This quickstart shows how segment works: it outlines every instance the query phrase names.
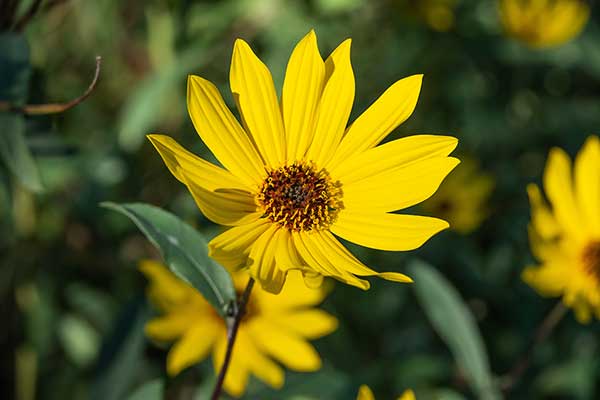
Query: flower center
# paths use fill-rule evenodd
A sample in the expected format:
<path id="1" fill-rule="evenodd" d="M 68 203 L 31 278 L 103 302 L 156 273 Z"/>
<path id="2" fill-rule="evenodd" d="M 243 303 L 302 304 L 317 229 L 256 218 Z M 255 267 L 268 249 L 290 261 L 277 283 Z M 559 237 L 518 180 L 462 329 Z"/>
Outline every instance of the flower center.
<path id="1" fill-rule="evenodd" d="M 332 183 L 328 173 L 322 169 L 318 171 L 310 164 L 296 162 L 270 171 L 257 196 L 258 201 L 265 211 L 265 216 L 273 222 L 293 231 L 309 231 L 313 229 L 323 229 L 328 227 L 333 221 L 341 204 L 339 200 L 341 193 L 340 185 Z"/>
<path id="2" fill-rule="evenodd" d="M 596 241 L 588 244 L 585 248 L 582 254 L 582 258 L 585 271 L 594 278 L 600 283 L 600 241 Z"/>

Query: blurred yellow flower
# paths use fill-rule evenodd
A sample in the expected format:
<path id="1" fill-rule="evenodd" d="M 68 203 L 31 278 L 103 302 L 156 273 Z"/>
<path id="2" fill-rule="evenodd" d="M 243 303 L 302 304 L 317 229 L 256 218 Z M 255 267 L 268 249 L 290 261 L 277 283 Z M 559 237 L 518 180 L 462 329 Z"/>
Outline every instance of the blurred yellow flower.
<path id="1" fill-rule="evenodd" d="M 471 159 L 462 159 L 460 164 L 446 179 L 435 194 L 421 205 L 422 209 L 427 213 L 438 216 L 449 222 L 451 229 L 463 234 L 467 234 L 478 228 L 481 222 L 488 216 L 487 201 L 494 188 L 494 181 L 491 176 L 480 171 L 476 162 Z"/>
<path id="2" fill-rule="evenodd" d="M 446 32 L 453 28 L 455 21 L 455 15 L 454 10 L 456 6 L 457 0 L 421 0 L 415 3 L 419 6 L 419 12 L 426 23 L 434 30 L 441 32 Z"/>
<path id="3" fill-rule="evenodd" d="M 560 45 L 574 38 L 582 31 L 588 20 L 590 12 L 589 4 L 582 0 L 500 0 L 499 6 L 502 23 L 507 34 L 533 48 L 546 48 Z"/>
<path id="4" fill-rule="evenodd" d="M 542 295 L 552 297 L 562 296 L 564 304 L 574 309 L 577 318 L 581 323 L 589 322 L 593 313 L 600 319 L 600 143 L 597 136 L 590 136 L 576 157 L 572 174 L 570 158 L 562 149 L 555 148 L 550 151 L 543 178 L 544 189 L 551 206 L 551 210 L 543 199 L 538 186 L 531 184 L 527 187 L 531 209 L 531 222 L 529 228 L 530 243 L 533 254 L 539 260 L 541 265 L 528 267 L 523 271 L 522 278 Z"/>
<path id="5" fill-rule="evenodd" d="M 359 392 L 356 400 L 376 400 L 372 392 L 369 387 L 365 385 L 360 385 Z M 399 400 L 416 400 L 413 390 L 406 390 L 401 396 L 396 399 Z"/>
<path id="6" fill-rule="evenodd" d="M 457 139 L 447 136 L 419 135 L 402 138 L 377 146 L 388 134 L 412 114 L 420 91 L 422 76 L 416 75 L 400 80 L 393 85 L 346 129 L 354 98 L 355 84 L 350 58 L 350 38 L 339 45 L 325 61 L 320 56 L 315 33 L 311 31 L 298 44 L 290 57 L 283 86 L 282 99 L 279 103 L 270 72 L 242 39 L 235 41 L 230 72 L 230 85 L 241 115 L 242 127 L 225 104 L 216 87 L 208 81 L 195 75 L 188 78 L 188 108 L 193 123 L 201 138 L 226 169 L 207 162 L 184 149 L 170 137 L 162 135 L 148 135 L 175 177 L 188 187 L 201 211 L 215 223 L 232 227 L 209 243 L 209 254 L 228 269 L 248 268 L 250 274 L 269 292 L 278 293 L 283 286 L 287 271 L 300 269 L 308 286 L 319 287 L 325 275 L 366 290 L 371 285 L 359 276 L 375 276 L 398 282 L 411 282 L 404 274 L 388 272 L 379 273 L 362 264 L 332 234 L 360 245 L 382 250 L 401 251 L 418 248 L 433 235 L 449 226 L 446 222 L 437 218 L 391 213 L 423 201 L 435 191 L 443 179 L 460 161 L 447 155 L 457 146 Z"/>
<path id="7" fill-rule="evenodd" d="M 256 288 L 247 304 L 246 313 L 241 321 L 232 358 L 224 384 L 225 390 L 232 396 L 239 397 L 244 393 L 250 373 L 273 388 L 281 388 L 284 382 L 284 372 L 272 357 L 291 370 L 306 372 L 315 371 L 321 367 L 320 357 L 308 340 L 318 338 L 331 333 L 337 328 L 337 320 L 329 314 L 313 307 L 322 301 L 327 293 L 321 289 L 309 289 L 303 283 L 299 272 L 295 271 L 288 276 L 288 280 L 280 295 L 276 296 Z M 167 355 L 167 371 L 170 376 L 176 375 L 184 369 L 206 358 L 211 350 L 215 371 L 219 371 L 224 357 L 227 343 L 226 323 L 197 291 L 179 279 L 161 264 L 155 261 L 147 260 L 140 263 L 140 269 L 150 281 L 147 290 L 148 298 L 162 314 L 146 323 L 145 333 L 154 340 L 164 342 L 175 342 Z M 248 273 L 240 271 L 232 276 L 236 289 L 242 292 L 249 278 Z"/>

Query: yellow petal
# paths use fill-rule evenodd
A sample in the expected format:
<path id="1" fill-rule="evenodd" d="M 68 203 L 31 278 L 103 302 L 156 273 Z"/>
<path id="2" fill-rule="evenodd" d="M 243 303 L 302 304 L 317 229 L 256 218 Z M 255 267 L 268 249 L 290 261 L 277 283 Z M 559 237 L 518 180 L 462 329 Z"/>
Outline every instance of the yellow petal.
<path id="1" fill-rule="evenodd" d="M 210 82 L 200 77 L 191 75 L 188 79 L 188 110 L 193 123 L 199 135 L 215 156 L 226 168 L 245 182 L 251 185 L 260 183 L 265 174 L 263 163 L 251 141 L 231 112 L 224 102 L 217 88 Z"/>
<path id="2" fill-rule="evenodd" d="M 325 76 L 325 67 L 317 46 L 317 37 L 312 29 L 296 46 L 289 60 L 284 80 L 281 105 L 286 135 L 287 153 L 288 162 L 302 159 L 313 136 L 317 109 L 323 88 Z"/>
<path id="3" fill-rule="evenodd" d="M 414 135 L 395 140 L 365 151 L 359 154 L 352 156 L 335 166 L 330 172 L 333 179 L 338 180 L 345 185 L 367 178 L 380 173 L 387 172 L 394 168 L 398 168 L 414 162 L 437 157 L 445 157 L 456 148 L 458 141 L 455 137 L 432 135 Z"/>
<path id="4" fill-rule="evenodd" d="M 419 203 L 430 197 L 439 187 L 443 179 L 460 163 L 458 159 L 450 157 L 438 157 L 418 161 L 383 172 L 350 184 L 344 185 L 343 190 L 343 200 L 345 208 L 354 209 L 375 210 L 387 212 L 406 208 Z"/>
<path id="5" fill-rule="evenodd" d="M 274 243 L 276 247 L 275 252 L 276 250 L 275 256 L 278 267 L 283 271 L 288 271 L 292 269 L 301 269 L 306 265 L 299 255 L 294 245 L 290 232 L 285 229 L 279 229 L 277 237 Z"/>
<path id="6" fill-rule="evenodd" d="M 582 1 L 570 1 L 562 0 L 555 3 L 551 10 L 547 11 L 543 17 L 545 17 L 544 21 L 548 22 L 542 31 L 544 39 L 537 44 L 541 47 L 554 46 L 567 42 L 579 34 L 585 25 L 589 17 L 589 7 Z"/>
<path id="7" fill-rule="evenodd" d="M 320 357 L 312 345 L 300 337 L 290 332 L 286 332 L 276 325 L 263 318 L 259 318 L 251 321 L 247 324 L 249 332 L 255 344 L 263 351 L 269 354 L 280 362 L 289 369 L 302 372 L 311 372 L 320 369 L 321 365 Z"/>
<path id="8" fill-rule="evenodd" d="M 558 148 L 553 148 L 550 152 L 543 178 L 545 191 L 554 211 L 554 214 L 559 224 L 569 235 L 576 239 L 583 240 L 584 233 L 581 228 L 583 224 L 577 205 L 573 191 L 573 184 L 571 172 L 570 160 L 567 154 L 562 150 Z"/>
<path id="9" fill-rule="evenodd" d="M 291 311 L 287 313 L 278 315 L 273 319 L 278 325 L 287 330 L 307 339 L 316 339 L 329 334 L 336 330 L 338 325 L 337 319 L 324 311 L 317 309 L 306 309 L 308 310 Z"/>
<path id="10" fill-rule="evenodd" d="M 232 57 L 230 73 L 230 82 L 231 90 L 237 103 L 243 121 L 257 146 L 259 151 L 267 165 L 274 168 L 279 167 L 285 161 L 285 140 L 283 123 L 275 89 L 270 71 L 258 58 L 247 43 L 238 38 L 235 43 Z"/>
<path id="11" fill-rule="evenodd" d="M 290 270 L 287 275 L 285 284 L 280 294 L 276 295 L 267 292 L 261 291 L 254 292 L 253 295 L 260 305 L 261 309 L 267 313 L 282 314 L 282 312 L 289 312 L 293 309 L 303 308 L 316 305 L 322 302 L 327 292 L 321 289 L 313 289 L 309 288 L 304 284 L 302 274 L 299 270 Z"/>
<path id="12" fill-rule="evenodd" d="M 350 50 L 351 40 L 347 39 L 335 49 L 326 61 L 326 69 L 332 71 L 330 77 L 325 84 L 318 108 L 314 136 L 307 153 L 306 158 L 322 166 L 333 156 L 345 130 L 354 100 L 355 88 L 354 75 L 352 69 L 350 57 Z"/>
<path id="13" fill-rule="evenodd" d="M 198 207 L 207 218 L 220 225 L 233 226 L 250 223 L 260 218 L 262 214 L 255 202 L 255 197 L 251 194 L 245 191 L 230 189 L 221 189 L 214 191 L 209 191 L 205 189 L 200 185 L 185 172 L 183 176 L 185 183 L 192 195 Z"/>
<path id="14" fill-rule="evenodd" d="M 266 231 L 271 224 L 267 219 L 259 219 L 253 222 L 231 228 L 211 240 L 208 244 L 209 256 L 231 271 L 235 270 L 246 265 L 249 252 L 252 245 L 261 234 Z"/>
<path id="15" fill-rule="evenodd" d="M 155 306 L 164 311 L 179 307 L 181 304 L 186 302 L 189 295 L 189 287 L 162 264 L 153 260 L 142 260 L 139 264 L 139 270 L 146 276 L 149 281 L 149 285 L 147 290 L 149 299 Z"/>
<path id="16" fill-rule="evenodd" d="M 225 334 L 224 329 L 224 325 L 220 326 L 216 324 L 196 324 L 184 334 L 182 338 L 172 347 L 167 356 L 167 371 L 170 376 L 175 376 L 184 369 L 199 362 L 205 358 L 212 346 L 217 335 L 221 334 Z"/>
<path id="17" fill-rule="evenodd" d="M 597 136 L 590 136 L 585 143 L 575 160 L 575 192 L 579 210 L 591 235 L 596 238 L 600 237 L 600 143 Z"/>
<path id="18" fill-rule="evenodd" d="M 410 117 L 416 106 L 422 83 L 422 75 L 414 75 L 397 81 L 389 88 L 364 112 L 356 119 L 348 129 L 336 153 L 335 158 L 332 164 L 377 145 L 392 131 Z"/>
<path id="19" fill-rule="evenodd" d="M 309 267 L 314 271 L 322 275 L 332 277 L 345 283 L 365 290 L 369 289 L 370 285 L 368 281 L 360 279 L 345 270 L 343 265 L 339 265 L 332 260 L 330 256 L 320 245 L 320 238 L 316 233 L 298 232 L 293 233 L 294 243 L 299 253 Z"/>
<path id="20" fill-rule="evenodd" d="M 239 353 L 236 355 L 242 358 L 250 372 L 256 376 L 262 381 L 268 385 L 276 389 L 280 389 L 283 385 L 284 381 L 284 372 L 276 363 L 259 351 L 246 329 L 242 326 L 238 332 L 238 336 L 236 340 L 235 351 Z"/>
<path id="21" fill-rule="evenodd" d="M 551 240 L 557 237 L 560 232 L 560 228 L 551 212 L 548 208 L 544 201 L 537 185 L 533 184 L 529 184 L 527 187 L 527 191 L 531 208 L 531 218 L 532 226 L 538 235 L 545 240 Z"/>
<path id="22" fill-rule="evenodd" d="M 324 276 L 321 274 L 317 272 L 307 270 L 303 270 L 302 273 L 303 278 L 306 286 L 307 287 L 311 289 L 317 289 L 321 288 L 324 280 Z"/>
<path id="23" fill-rule="evenodd" d="M 315 237 L 316 244 L 324 254 L 329 255 L 334 263 L 350 273 L 360 276 L 376 276 L 391 281 L 407 283 L 412 282 L 412 279 L 402 273 L 388 272 L 378 273 L 365 265 L 357 259 L 328 231 L 320 231 Z"/>
<path id="24" fill-rule="evenodd" d="M 435 218 L 411 215 L 403 215 L 384 213 L 369 213 L 350 210 L 343 210 L 339 213 L 337 221 L 331 226 L 331 231 L 344 239 L 363 246 L 381 250 L 398 251 L 404 251 L 416 249 L 431 237 L 449 226 L 447 222 Z"/>
<path id="25" fill-rule="evenodd" d="M 171 341 L 181 336 L 190 328 L 190 324 L 194 322 L 187 313 L 173 312 L 161 317 L 154 318 L 147 323 L 144 328 L 146 335 L 154 340 L 161 341 Z"/>
<path id="26" fill-rule="evenodd" d="M 370 388 L 366 385 L 361 385 L 358 393 L 357 400 L 375 400 L 374 394 L 372 392 Z"/>
<path id="27" fill-rule="evenodd" d="M 417 400 L 413 391 L 409 389 L 410 390 L 406 390 L 397 400 Z"/>
<path id="28" fill-rule="evenodd" d="M 526 283 L 537 291 L 541 295 L 547 297 L 555 297 L 561 295 L 569 283 L 570 275 L 568 271 L 562 263 L 552 262 L 554 263 L 546 263 L 540 266 L 528 267 L 522 272 L 521 277 Z"/>
<path id="29" fill-rule="evenodd" d="M 153 134 L 147 136 L 159 153 L 170 171 L 179 181 L 184 182 L 183 171 L 194 177 L 196 182 L 208 190 L 214 190 L 220 188 L 228 188 L 246 190 L 252 188 L 230 172 L 214 165 L 187 151 L 172 138 L 164 135 Z"/>
<path id="30" fill-rule="evenodd" d="M 280 292 L 285 281 L 286 273 L 279 268 L 276 264 L 275 254 L 277 246 L 277 238 L 279 227 L 272 224 L 253 244 L 248 257 L 248 269 L 251 276 L 259 282 L 262 288 L 268 292 L 276 294 Z"/>

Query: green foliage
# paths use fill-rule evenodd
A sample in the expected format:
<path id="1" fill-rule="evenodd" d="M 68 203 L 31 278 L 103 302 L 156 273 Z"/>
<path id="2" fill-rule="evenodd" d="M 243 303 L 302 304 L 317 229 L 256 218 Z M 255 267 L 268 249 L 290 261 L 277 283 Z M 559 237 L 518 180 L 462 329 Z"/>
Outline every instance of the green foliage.
<path id="1" fill-rule="evenodd" d="M 145 204 L 117 204 L 108 202 L 101 204 L 105 207 L 119 212 L 129 217 L 156 247 L 160 251 L 167 266 L 180 278 L 198 290 L 215 308 L 221 315 L 225 316 L 230 312 L 236 298 L 235 290 L 229 273 L 208 256 L 207 243 L 203 236 L 188 225 L 172 214 L 153 206 Z"/>
<path id="2" fill-rule="evenodd" d="M 451 350 L 456 361 L 464 372 L 473 389 L 477 393 L 478 398 L 490 400 L 500 398 L 500 394 L 496 388 L 491 373 L 486 349 L 475 321 L 468 307 L 463 301 L 454 287 L 438 272 L 426 263 L 419 261 L 415 261 L 410 264 L 409 269 L 415 281 L 414 288 L 418 299 L 433 326 Z"/>
<path id="3" fill-rule="evenodd" d="M 166 133 L 196 154 L 215 161 L 194 130 L 186 111 L 186 75 L 197 74 L 215 83 L 234 114 L 238 113 L 227 81 L 234 38 L 245 38 L 271 71 L 277 88 L 281 87 L 288 57 L 297 41 L 314 27 L 324 58 L 344 39 L 351 36 L 356 92 L 351 121 L 396 80 L 415 73 L 425 74 L 421 93 L 415 113 L 389 136 L 389 140 L 415 133 L 451 134 L 459 138 L 458 156 L 474 157 L 496 183 L 485 223 L 468 236 L 445 230 L 413 253 L 384 252 L 351 246 L 353 254 L 377 271 L 403 271 L 415 279 L 413 286 L 373 280 L 368 293 L 336 283 L 322 307 L 337 317 L 341 325 L 333 335 L 314 341 L 325 367 L 317 373 L 286 372 L 286 386 L 278 392 L 252 378 L 246 398 L 353 400 L 361 383 L 370 385 L 379 399 L 393 399 L 407 388 L 414 388 L 418 399 L 483 398 L 521 355 L 552 303 L 521 283 L 520 272 L 533 262 L 527 239 L 529 212 L 525 184 L 540 181 L 549 148 L 559 146 L 573 156 L 587 136 L 600 128 L 600 17 L 597 1 L 587 27 L 579 38 L 554 49 L 532 50 L 503 35 L 495 1 L 237 0 L 150 0 L 146 2 L 98 1 L 45 1 L 20 32 L 0 32 L 0 311 L 9 317 L 0 332 L 3 398 L 58 400 L 69 398 L 114 399 L 149 398 L 163 388 L 168 399 L 174 393 L 193 393 L 196 399 L 206 399 L 215 381 L 209 359 L 171 380 L 165 377 L 165 359 L 170 343 L 148 343 L 143 327 L 150 314 L 144 298 L 146 282 L 135 267 L 141 259 L 162 255 L 171 269 L 203 293 L 222 314 L 235 295 L 225 271 L 206 257 L 206 240 L 222 230 L 201 215 L 184 185 L 174 179 L 144 136 L 150 133 Z M 531 365 L 507 399 L 563 398 L 586 400 L 600 398 L 599 323 L 579 325 L 569 313 L 548 339 L 531 354 Z M 13 110 L 26 104 L 60 103 L 79 96 L 89 84 L 91 64 L 98 54 L 104 59 L 98 85 L 87 100 L 64 113 L 51 116 L 27 116 Z M 445 32 L 436 31 L 427 23 L 426 12 L 431 5 L 451 5 L 452 26 Z M 35 0 L 6 1 L 19 9 L 0 14 L 0 27 L 11 27 L 10 15 L 23 16 Z M 99 208 L 98 203 L 111 200 L 111 207 L 136 222 Z M 124 202 L 146 202 L 172 211 L 173 215 L 149 206 Z M 408 270 L 407 260 L 422 259 Z"/>

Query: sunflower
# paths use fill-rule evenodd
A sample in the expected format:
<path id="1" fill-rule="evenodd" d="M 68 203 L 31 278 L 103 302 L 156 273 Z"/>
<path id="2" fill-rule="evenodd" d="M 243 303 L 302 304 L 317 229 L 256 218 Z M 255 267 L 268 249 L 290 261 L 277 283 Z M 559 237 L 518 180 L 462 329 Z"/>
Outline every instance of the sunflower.
<path id="1" fill-rule="evenodd" d="M 231 64 L 230 84 L 242 121 L 240 125 L 213 84 L 198 76 L 189 76 L 187 102 L 190 116 L 199 135 L 224 168 L 212 164 L 185 150 L 172 138 L 162 135 L 148 135 L 174 177 L 187 186 L 203 214 L 216 223 L 231 227 L 209 243 L 209 252 L 212 257 L 231 270 L 246 268 L 265 290 L 276 294 L 281 290 L 288 270 L 300 270 L 308 287 L 319 287 L 325 275 L 366 290 L 370 284 L 360 276 L 375 276 L 398 282 L 411 282 L 404 274 L 389 272 L 379 273 L 362 264 L 338 240 L 334 235 L 363 246 L 381 250 L 402 251 L 418 248 L 433 235 L 448 227 L 445 221 L 429 217 L 397 214 L 392 212 L 417 204 L 433 194 L 443 179 L 460 161 L 447 155 L 457 146 L 457 139 L 448 136 L 420 135 L 406 137 L 376 146 L 395 128 L 409 117 L 415 107 L 423 76 L 415 75 L 399 80 L 380 96 L 366 111 L 347 127 L 354 98 L 355 84 L 350 58 L 350 38 L 340 44 L 324 62 L 320 56 L 315 33 L 311 31 L 295 47 L 288 63 L 280 103 L 277 97 L 270 72 L 242 39 L 235 41 Z"/>
<path id="2" fill-rule="evenodd" d="M 244 393 L 250 373 L 274 388 L 281 388 L 284 382 L 284 371 L 272 358 L 276 359 L 289 369 L 304 372 L 317 371 L 321 366 L 320 356 L 308 341 L 332 333 L 337 327 L 337 320 L 329 314 L 313 307 L 321 302 L 326 294 L 324 290 L 306 288 L 298 271 L 289 273 L 287 285 L 277 297 L 260 289 L 255 289 L 246 306 L 246 312 L 241 322 L 237 335 L 236 344 L 224 383 L 225 390 L 232 396 L 239 397 Z M 147 323 L 145 329 L 147 336 L 159 342 L 175 342 L 167 355 L 167 374 L 175 376 L 184 369 L 201 361 L 212 351 L 215 372 L 219 371 L 223 360 L 227 344 L 227 331 L 225 322 L 202 296 L 193 288 L 179 279 L 160 263 L 148 260 L 140 263 L 140 269 L 150 281 L 147 291 L 150 301 L 162 314 Z M 246 272 L 240 271 L 232 276 L 236 289 L 241 293 L 249 277 Z"/>
<path id="3" fill-rule="evenodd" d="M 562 296 L 564 304 L 574 309 L 577 319 L 584 323 L 590 320 L 593 313 L 600 319 L 600 142 L 596 136 L 590 136 L 587 140 L 575 159 L 573 175 L 569 157 L 563 150 L 555 148 L 550 151 L 544 174 L 543 181 L 546 195 L 551 205 L 551 210 L 543 199 L 539 189 L 536 185 L 530 184 L 527 189 L 531 206 L 531 222 L 529 228 L 531 249 L 541 265 L 528 267 L 523 271 L 522 278 L 542 295 L 552 297 Z"/>
<path id="4" fill-rule="evenodd" d="M 480 171 L 476 161 L 468 158 L 461 158 L 461 164 L 450 174 L 437 192 L 429 199 L 422 203 L 421 207 L 425 212 L 437 215 L 448 221 L 451 225 L 451 229 L 462 234 L 467 234 L 478 228 L 484 219 L 488 216 L 487 201 L 494 187 L 494 180 L 490 175 Z"/>
<path id="5" fill-rule="evenodd" d="M 533 48 L 541 48 L 557 46 L 569 41 L 580 33 L 589 19 L 590 9 L 588 4 L 583 0 L 500 0 L 499 6 L 502 23 L 507 34 Z"/>
<path id="6" fill-rule="evenodd" d="M 359 389 L 358 395 L 356 400 L 376 400 L 372 392 L 369 387 L 365 385 L 361 385 Z M 415 400 L 416 398 L 412 390 L 406 390 L 401 396 L 396 399 L 398 400 Z"/>

